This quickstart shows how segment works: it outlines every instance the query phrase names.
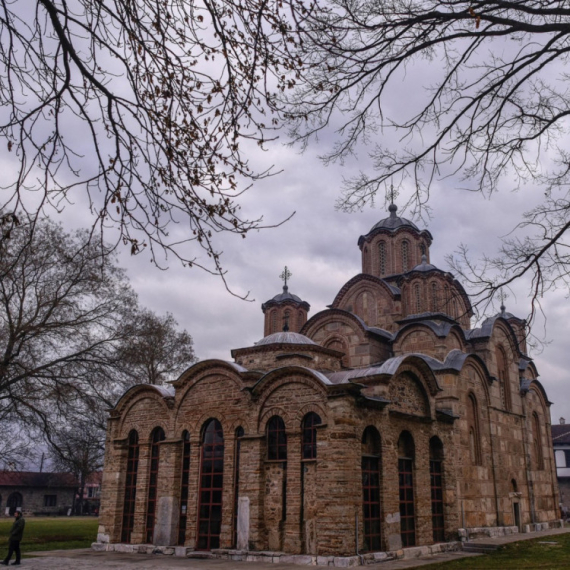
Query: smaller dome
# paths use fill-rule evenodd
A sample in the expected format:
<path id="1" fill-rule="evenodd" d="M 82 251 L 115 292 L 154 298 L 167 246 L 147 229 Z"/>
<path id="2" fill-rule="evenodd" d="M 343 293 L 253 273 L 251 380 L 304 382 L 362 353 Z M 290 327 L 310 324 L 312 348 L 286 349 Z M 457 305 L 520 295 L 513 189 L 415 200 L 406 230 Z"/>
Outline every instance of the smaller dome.
<path id="1" fill-rule="evenodd" d="M 288 300 L 294 301 L 298 303 L 303 303 L 302 299 L 296 295 L 293 294 L 288 291 L 288 286 L 283 286 L 283 292 L 276 295 L 270 300 L 277 303 L 279 303 Z"/>
<path id="2" fill-rule="evenodd" d="M 295 344 L 314 345 L 319 346 L 309 338 L 301 334 L 293 332 L 276 332 L 265 337 L 256 343 L 255 346 L 258 346 L 274 344 Z"/>
<path id="3" fill-rule="evenodd" d="M 404 226 L 408 226 L 418 231 L 420 230 L 415 224 L 406 218 L 402 218 L 396 215 L 397 210 L 397 206 L 394 204 L 390 204 L 389 208 L 390 216 L 379 221 L 371 228 L 370 233 L 378 229 L 383 229 L 394 230 L 400 227 Z"/>
<path id="4" fill-rule="evenodd" d="M 412 271 L 428 272 L 429 271 L 435 270 L 439 269 L 435 266 L 427 262 L 427 257 L 424 253 L 422 256 L 422 262 L 413 268 Z"/>

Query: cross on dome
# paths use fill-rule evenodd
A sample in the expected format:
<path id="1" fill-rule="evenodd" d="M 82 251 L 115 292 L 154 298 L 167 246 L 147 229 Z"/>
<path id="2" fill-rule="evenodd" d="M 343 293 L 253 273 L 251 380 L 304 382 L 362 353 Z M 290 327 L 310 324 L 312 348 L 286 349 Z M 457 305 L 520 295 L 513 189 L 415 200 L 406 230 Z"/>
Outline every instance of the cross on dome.
<path id="1" fill-rule="evenodd" d="M 284 281 L 284 285 L 283 290 L 286 291 L 288 290 L 287 282 L 290 277 L 292 277 L 292 273 L 288 270 L 287 266 L 285 266 L 284 271 L 281 273 L 280 278 Z"/>

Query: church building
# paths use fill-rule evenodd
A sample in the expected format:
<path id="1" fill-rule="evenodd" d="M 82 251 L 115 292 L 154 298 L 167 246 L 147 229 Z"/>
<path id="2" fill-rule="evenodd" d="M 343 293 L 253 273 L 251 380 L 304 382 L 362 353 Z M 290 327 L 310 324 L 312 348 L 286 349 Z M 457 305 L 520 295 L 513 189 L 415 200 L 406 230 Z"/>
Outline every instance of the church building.
<path id="1" fill-rule="evenodd" d="M 431 233 L 399 215 L 393 203 L 387 216 L 358 239 L 363 271 L 347 281 L 327 309 L 309 317 L 310 303 L 289 292 L 287 268 L 283 291 L 263 304 L 264 337 L 254 345 L 231 350 L 232 361 L 206 360 L 191 366 L 170 386 L 137 385 L 126 392 L 111 412 L 108 425 L 99 535 L 99 543 L 183 547 L 185 552 L 261 551 L 325 557 L 345 557 L 455 541 L 459 536 L 531 531 L 557 524 L 559 500 L 551 438 L 550 404 L 526 345 L 526 322 L 504 310 L 485 320 L 479 328 L 471 328 L 472 309 L 468 295 L 453 275 L 430 264 Z"/>

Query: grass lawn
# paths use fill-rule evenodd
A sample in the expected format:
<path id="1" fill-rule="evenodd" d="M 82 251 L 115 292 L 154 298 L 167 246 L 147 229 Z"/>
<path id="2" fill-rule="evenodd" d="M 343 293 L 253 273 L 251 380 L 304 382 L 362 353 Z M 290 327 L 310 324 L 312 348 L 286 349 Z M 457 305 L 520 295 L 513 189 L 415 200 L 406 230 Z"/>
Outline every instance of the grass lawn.
<path id="1" fill-rule="evenodd" d="M 21 548 L 23 555 L 35 551 L 84 548 L 90 547 L 96 538 L 98 523 L 98 517 L 40 517 L 36 518 L 27 518 Z M 2 517 L 0 521 L 0 557 L 5 557 L 7 553 L 9 532 L 14 520 L 13 517 L 8 518 Z"/>
<path id="2" fill-rule="evenodd" d="M 543 570 L 554 569 L 570 569 L 570 532 L 568 534 L 549 536 L 507 544 L 492 554 L 461 559 L 451 562 L 434 564 L 422 566 L 421 570 L 506 570 L 539 569 Z"/>

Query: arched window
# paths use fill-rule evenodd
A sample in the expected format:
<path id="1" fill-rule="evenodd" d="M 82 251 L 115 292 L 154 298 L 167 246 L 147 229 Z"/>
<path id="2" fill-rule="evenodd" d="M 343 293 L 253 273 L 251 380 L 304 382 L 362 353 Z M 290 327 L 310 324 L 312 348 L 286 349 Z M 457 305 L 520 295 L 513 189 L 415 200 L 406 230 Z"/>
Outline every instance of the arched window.
<path id="1" fill-rule="evenodd" d="M 165 439 L 165 435 L 162 428 L 158 427 L 153 430 L 151 437 L 150 462 L 148 491 L 146 515 L 146 530 L 145 535 L 147 543 L 152 543 L 153 539 L 156 516 L 157 493 L 158 485 L 158 478 L 160 462 L 159 454 L 160 450 L 159 443 Z"/>
<path id="2" fill-rule="evenodd" d="M 544 458 L 543 453 L 541 431 L 539 418 L 537 413 L 533 411 L 532 420 L 532 432 L 533 437 L 534 451 L 536 463 L 536 467 L 539 471 L 544 469 Z"/>
<path id="3" fill-rule="evenodd" d="M 509 376 L 508 363 L 505 351 L 502 346 L 498 346 L 496 351 L 497 369 L 501 393 L 502 403 L 505 410 L 510 411 L 512 408 L 512 402 Z"/>
<path id="4" fill-rule="evenodd" d="M 221 423 L 216 419 L 210 419 L 204 424 L 202 435 L 201 471 L 199 500 L 197 550 L 208 550 L 219 548 L 222 517 L 223 470 L 224 456 L 224 438 Z"/>
<path id="5" fill-rule="evenodd" d="M 471 462 L 475 465 L 481 465 L 482 463 L 480 439 L 479 420 L 478 405 L 475 397 L 471 392 L 467 399 L 467 419 L 469 439 L 469 446 Z"/>
<path id="6" fill-rule="evenodd" d="M 443 312 L 447 314 L 451 313 L 450 312 L 450 294 L 449 287 L 445 284 L 444 289 L 443 308 Z"/>
<path id="7" fill-rule="evenodd" d="M 297 330 L 300 330 L 305 323 L 304 316 L 304 314 L 302 310 L 298 310 L 297 315 Z"/>
<path id="8" fill-rule="evenodd" d="M 239 492 L 240 461 L 240 455 L 241 439 L 244 435 L 244 430 L 241 426 L 236 429 L 235 434 L 234 468 L 234 505 L 233 528 L 233 542 L 234 548 L 237 544 L 237 518 L 238 514 Z"/>
<path id="9" fill-rule="evenodd" d="M 15 511 L 22 508 L 23 503 L 23 499 L 22 495 L 18 492 L 12 492 L 8 497 L 6 505 L 9 509 L 10 516 L 14 515 Z"/>
<path id="10" fill-rule="evenodd" d="M 131 536 L 134 526 L 135 503 L 139 455 L 139 440 L 137 431 L 133 430 L 129 433 L 128 442 L 128 446 L 126 472 L 124 499 L 123 516 L 121 538 L 122 543 L 131 543 Z"/>
<path id="11" fill-rule="evenodd" d="M 317 459 L 317 433 L 316 426 L 321 424 L 321 419 L 315 412 L 310 412 L 305 417 L 302 424 L 303 432 L 303 444 L 302 455 L 303 459 Z"/>
<path id="12" fill-rule="evenodd" d="M 386 246 L 386 242 L 380 241 L 378 244 L 378 257 L 379 275 L 384 276 L 387 272 L 387 265 Z"/>
<path id="13" fill-rule="evenodd" d="M 414 295 L 415 309 L 415 313 L 418 314 L 422 312 L 421 288 L 419 283 L 414 284 Z"/>
<path id="14" fill-rule="evenodd" d="M 433 539 L 435 543 L 445 541 L 444 518 L 443 485 L 443 445 L 441 440 L 435 436 L 430 439 L 430 477 L 431 495 Z"/>
<path id="15" fill-rule="evenodd" d="M 381 551 L 381 528 L 380 473 L 380 457 L 381 451 L 380 436 L 377 429 L 373 426 L 369 426 L 363 431 L 361 450 L 362 485 L 363 499 L 364 543 L 364 551 Z"/>
<path id="16" fill-rule="evenodd" d="M 280 416 L 273 416 L 269 421 L 267 425 L 267 459 L 285 461 L 287 460 L 287 441 L 284 422 Z"/>
<path id="17" fill-rule="evenodd" d="M 409 243 L 407 240 L 403 240 L 401 244 L 401 250 L 402 268 L 402 272 L 404 272 L 408 271 L 409 267 Z"/>
<path id="18" fill-rule="evenodd" d="M 182 435 L 182 458 L 181 481 L 181 490 L 180 509 L 178 535 L 178 545 L 183 546 L 185 542 L 185 537 L 187 524 L 188 506 L 189 483 L 190 463 L 190 433 L 185 429 Z"/>
<path id="19" fill-rule="evenodd" d="M 436 313 L 439 309 L 438 302 L 438 286 L 436 282 L 432 282 L 431 285 L 431 310 Z"/>
<path id="20" fill-rule="evenodd" d="M 398 442 L 398 460 L 399 482 L 399 495 L 401 538 L 403 547 L 408 547 L 415 546 L 416 541 L 415 532 L 415 509 L 414 486 L 414 469 L 415 447 L 413 439 L 409 432 L 405 431 L 401 433 Z"/>

